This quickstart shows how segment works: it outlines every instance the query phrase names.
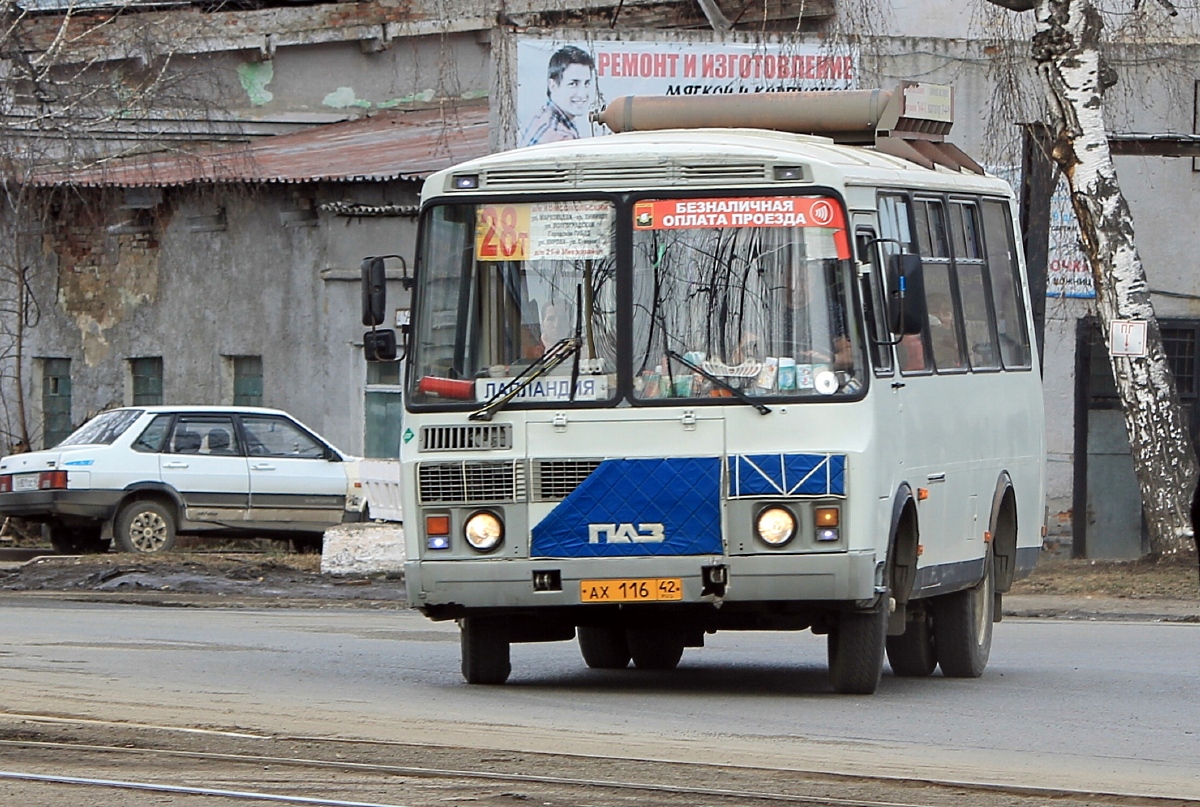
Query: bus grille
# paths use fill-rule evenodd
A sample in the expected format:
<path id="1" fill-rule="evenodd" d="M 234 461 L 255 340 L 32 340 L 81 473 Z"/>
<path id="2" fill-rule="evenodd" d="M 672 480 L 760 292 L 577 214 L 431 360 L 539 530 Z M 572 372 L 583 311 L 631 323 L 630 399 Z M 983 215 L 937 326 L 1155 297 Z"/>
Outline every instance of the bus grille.
<path id="1" fill-rule="evenodd" d="M 750 164 L 726 164 L 692 165 L 681 166 L 680 173 L 682 179 L 689 182 L 751 181 L 761 181 L 767 179 L 767 167 L 760 162 Z"/>
<path id="2" fill-rule="evenodd" d="M 570 460 L 537 460 L 532 464 L 533 478 L 533 496 L 536 501 L 561 501 L 573 492 L 602 462 L 598 459 L 574 459 Z"/>
<path id="3" fill-rule="evenodd" d="M 480 177 L 480 189 L 556 187 L 596 187 L 639 186 L 660 187 L 666 184 L 686 184 L 739 183 L 771 181 L 770 165 L 763 163 L 718 163 L 680 164 L 658 161 L 651 163 L 618 163 L 601 167 L 593 165 L 513 167 L 486 171 Z"/>
<path id="4" fill-rule="evenodd" d="M 424 463 L 418 464 L 418 491 L 421 504 L 466 504 L 490 502 L 513 502 L 525 500 L 527 494 L 525 476 L 521 463 L 517 461 L 483 462 L 464 461 L 464 462 Z"/>
<path id="5" fill-rule="evenodd" d="M 423 426 L 420 429 L 419 450 L 423 452 L 489 450 L 506 450 L 512 448 L 512 424 L 482 424 L 474 425 Z"/>
<path id="6" fill-rule="evenodd" d="M 482 178 L 481 185 L 490 188 L 510 186 L 535 185 L 551 185 L 568 184 L 570 180 L 570 170 L 565 168 L 515 168 L 486 171 Z"/>

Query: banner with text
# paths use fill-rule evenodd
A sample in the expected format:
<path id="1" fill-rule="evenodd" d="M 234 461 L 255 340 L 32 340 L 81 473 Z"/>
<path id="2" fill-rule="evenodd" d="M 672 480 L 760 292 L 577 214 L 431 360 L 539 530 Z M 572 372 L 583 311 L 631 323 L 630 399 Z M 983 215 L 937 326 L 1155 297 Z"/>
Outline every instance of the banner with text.
<path id="1" fill-rule="evenodd" d="M 519 146 L 609 134 L 605 126 L 588 122 L 588 114 L 618 97 L 628 95 L 692 95 L 857 89 L 859 60 L 856 49 L 831 50 L 817 45 L 786 43 L 707 43 L 680 41 L 594 41 L 520 37 L 517 44 L 517 126 Z"/>

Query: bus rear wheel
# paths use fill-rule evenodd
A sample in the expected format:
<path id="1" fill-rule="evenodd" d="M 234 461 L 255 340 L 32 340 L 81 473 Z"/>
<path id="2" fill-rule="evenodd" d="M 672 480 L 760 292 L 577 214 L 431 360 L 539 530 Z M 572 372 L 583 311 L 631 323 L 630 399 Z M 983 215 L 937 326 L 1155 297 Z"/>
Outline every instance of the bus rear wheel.
<path id="1" fill-rule="evenodd" d="M 995 592 L 994 569 L 990 547 L 985 556 L 985 568 L 983 578 L 972 588 L 940 597 L 935 602 L 935 611 L 933 615 L 934 638 L 937 648 L 938 662 L 945 676 L 959 678 L 976 678 L 982 675 L 989 659 L 992 636 Z"/>
<path id="2" fill-rule="evenodd" d="M 905 633 L 898 636 L 888 636 L 886 640 L 886 652 L 889 663 L 894 674 L 903 677 L 927 677 L 934 671 L 938 662 L 932 621 L 927 611 L 922 610 L 911 614 L 912 618 L 906 625 Z"/>
<path id="3" fill-rule="evenodd" d="M 496 685 L 505 683 L 511 672 L 510 645 L 507 621 L 493 617 L 465 617 L 460 622 L 461 664 L 462 675 L 468 684 Z"/>
<path id="4" fill-rule="evenodd" d="M 651 670 L 672 670 L 678 665 L 683 653 L 686 637 L 682 631 L 665 629 L 638 629 L 627 629 L 626 637 L 630 654 L 634 664 L 638 669 Z"/>
<path id="5" fill-rule="evenodd" d="M 623 669 L 627 667 L 632 657 L 624 629 L 617 627 L 609 627 L 579 626 L 578 631 L 578 640 L 581 653 L 588 667 L 595 669 Z"/>
<path id="6" fill-rule="evenodd" d="M 828 634 L 827 643 L 830 679 L 835 692 L 842 694 L 874 694 L 880 680 L 884 655 L 884 647 L 887 625 L 887 611 L 881 607 L 873 612 L 842 612 Z"/>

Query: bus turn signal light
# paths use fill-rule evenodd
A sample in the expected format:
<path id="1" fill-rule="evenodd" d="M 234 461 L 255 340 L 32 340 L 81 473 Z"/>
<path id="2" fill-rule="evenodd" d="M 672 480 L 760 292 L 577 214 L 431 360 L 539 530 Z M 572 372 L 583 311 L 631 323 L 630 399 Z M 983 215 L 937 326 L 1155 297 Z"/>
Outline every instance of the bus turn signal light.
<path id="1" fill-rule="evenodd" d="M 432 515 L 426 517 L 426 532 L 428 536 L 448 536 L 450 533 L 450 520 L 448 515 Z"/>
<path id="2" fill-rule="evenodd" d="M 835 527 L 839 527 L 839 519 L 840 513 L 839 508 L 833 507 L 823 507 L 821 508 L 816 508 L 814 512 L 815 524 L 818 528 Z"/>

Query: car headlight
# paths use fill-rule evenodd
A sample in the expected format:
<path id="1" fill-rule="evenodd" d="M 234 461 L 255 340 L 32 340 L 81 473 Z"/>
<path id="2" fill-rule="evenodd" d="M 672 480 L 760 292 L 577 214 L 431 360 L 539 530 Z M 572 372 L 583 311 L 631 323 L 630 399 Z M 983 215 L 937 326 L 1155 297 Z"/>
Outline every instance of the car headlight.
<path id="1" fill-rule="evenodd" d="M 464 537 L 471 546 L 478 551 L 485 552 L 492 550 L 502 542 L 504 534 L 503 524 L 499 517 L 493 513 L 486 511 L 480 511 L 470 516 L 464 524 Z"/>
<path id="2" fill-rule="evenodd" d="M 756 524 L 758 536 L 766 543 L 772 546 L 782 546 L 792 539 L 796 532 L 796 518 L 789 510 L 783 507 L 776 506 L 766 508 L 759 513 Z"/>

